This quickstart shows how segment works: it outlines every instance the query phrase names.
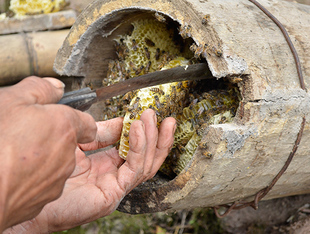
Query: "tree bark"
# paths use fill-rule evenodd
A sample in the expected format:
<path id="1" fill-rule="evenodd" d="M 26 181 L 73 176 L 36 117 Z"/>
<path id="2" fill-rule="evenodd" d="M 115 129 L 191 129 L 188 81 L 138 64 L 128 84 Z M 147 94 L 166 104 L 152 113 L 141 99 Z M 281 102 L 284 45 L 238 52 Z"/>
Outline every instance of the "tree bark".
<path id="1" fill-rule="evenodd" d="M 310 136 L 309 114 L 310 100 L 308 92 L 301 89 L 293 56 L 279 28 L 259 9 L 248 0 L 227 1 L 223 0 L 186 0 L 156 1 L 124 0 L 120 5 L 118 0 L 96 1 L 82 13 L 75 23 L 56 57 L 54 68 L 61 75 L 84 75 L 86 80 L 100 80 L 105 75 L 103 69 L 107 67 L 107 61 L 113 57 L 111 49 L 111 36 L 121 22 L 147 13 L 152 14 L 156 11 L 177 22 L 182 26 L 191 25 L 191 38 L 199 45 L 208 44 L 214 52 L 204 54 L 214 78 L 243 78 L 238 85 L 243 98 L 233 123 L 214 125 L 205 130 L 202 141 L 207 142 L 209 151 L 214 157 L 208 160 L 203 154 L 204 149 L 198 147 L 192 159 L 185 169 L 174 179 L 159 185 L 149 183 L 138 187 L 125 197 L 119 209 L 131 213 L 141 213 L 199 207 L 206 207 L 229 203 L 242 199 L 253 199 L 256 193 L 270 184 L 273 179 L 283 166 L 293 148 L 304 117 L 306 121 L 302 138 L 297 151 L 287 170 L 265 198 L 268 199 L 310 192 L 310 150 L 308 140 Z M 309 90 L 310 74 L 310 6 L 283 1 L 259 0 L 286 28 L 299 55 L 306 86 Z M 210 14 L 210 19 L 205 23 L 202 18 Z M 220 50 L 221 56 L 215 53 Z"/>

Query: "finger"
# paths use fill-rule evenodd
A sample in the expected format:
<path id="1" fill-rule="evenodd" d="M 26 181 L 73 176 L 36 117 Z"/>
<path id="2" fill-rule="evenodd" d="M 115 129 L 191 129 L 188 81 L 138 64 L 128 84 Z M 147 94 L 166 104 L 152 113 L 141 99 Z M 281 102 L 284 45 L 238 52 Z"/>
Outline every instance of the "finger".
<path id="1" fill-rule="evenodd" d="M 50 112 L 56 114 L 54 113 L 58 112 L 65 123 L 63 124 L 67 125 L 73 129 L 74 129 L 76 135 L 77 143 L 87 143 L 91 142 L 95 140 L 97 130 L 97 126 L 95 121 L 93 117 L 89 114 L 80 111 L 64 105 L 49 105 L 45 107 L 48 108 Z"/>
<path id="2" fill-rule="evenodd" d="M 147 146 L 146 151 L 144 163 L 144 175 L 145 179 L 143 180 L 147 180 L 149 176 L 152 171 L 156 150 L 157 141 L 158 137 L 157 120 L 155 112 L 151 109 L 148 109 L 143 112 L 140 119 L 144 123 L 145 127 L 146 142 Z"/>
<path id="3" fill-rule="evenodd" d="M 176 126 L 176 122 L 174 118 L 171 117 L 167 117 L 161 124 L 159 130 L 159 134 L 156 149 L 155 158 L 151 174 L 151 176 L 154 176 L 157 172 L 165 160 L 170 151 L 174 141 L 174 134 Z"/>
<path id="4" fill-rule="evenodd" d="M 26 78 L 14 86 L 14 90 L 16 95 L 22 95 L 22 100 L 28 104 L 45 104 L 56 103 L 60 100 L 63 95 L 64 91 L 64 85 L 61 81 L 54 78 L 41 78 L 32 76 L 27 78 Z"/>
<path id="5" fill-rule="evenodd" d="M 81 144 L 80 147 L 83 151 L 96 150 L 111 145 L 115 143 L 120 139 L 122 128 L 123 122 L 123 118 L 119 117 L 120 118 L 116 118 L 105 121 L 98 122 L 96 123 L 97 127 L 97 131 L 95 139 L 93 142 L 86 144 Z"/>
<path id="6" fill-rule="evenodd" d="M 130 129 L 129 134 L 129 146 L 130 148 L 127 155 L 127 161 L 119 168 L 117 178 L 118 176 L 118 183 L 121 189 L 126 193 L 127 193 L 138 184 L 143 181 L 143 174 L 144 158 L 146 151 L 146 142 L 145 129 L 144 125 L 142 121 L 138 120 L 133 122 Z"/>

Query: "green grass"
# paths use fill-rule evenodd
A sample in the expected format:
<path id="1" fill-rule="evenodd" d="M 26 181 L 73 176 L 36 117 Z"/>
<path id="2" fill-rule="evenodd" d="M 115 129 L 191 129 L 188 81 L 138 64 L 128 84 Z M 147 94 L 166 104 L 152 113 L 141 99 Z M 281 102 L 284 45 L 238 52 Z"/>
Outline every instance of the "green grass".
<path id="1" fill-rule="evenodd" d="M 109 216 L 102 218 L 90 223 L 65 231 L 56 233 L 81 234 L 93 234 L 98 233 L 121 234 L 143 234 L 165 234 L 169 233 L 174 234 L 188 233 L 199 234 L 224 233 L 219 221 L 216 217 L 211 209 L 205 208 L 198 208 L 191 210 L 184 210 L 176 212 L 160 212 L 152 214 L 146 214 L 132 215 L 123 213 L 116 211 Z"/>

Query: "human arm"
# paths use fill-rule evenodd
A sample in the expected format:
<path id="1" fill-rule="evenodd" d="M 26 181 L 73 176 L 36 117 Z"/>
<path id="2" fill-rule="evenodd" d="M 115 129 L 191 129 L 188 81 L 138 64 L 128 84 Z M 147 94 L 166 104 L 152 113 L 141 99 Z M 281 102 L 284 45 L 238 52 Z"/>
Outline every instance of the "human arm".
<path id="1" fill-rule="evenodd" d="M 62 97 L 64 85 L 59 81 L 51 78 L 43 79 L 36 77 L 29 77 L 11 87 L 1 88 L 0 93 L 0 170 L 0 233 L 5 229 L 13 225 L 35 217 L 41 211 L 45 204 L 56 199 L 61 195 L 65 181 L 71 174 L 75 167 L 75 150 L 78 143 L 85 143 L 93 140 L 96 133 L 96 126 L 95 122 L 91 116 L 63 105 L 58 105 L 54 104 Z"/>
<path id="2" fill-rule="evenodd" d="M 119 157 L 118 152 L 115 148 L 94 154 L 88 157 L 79 149 L 77 151 L 77 166 L 71 177 L 67 181 L 63 194 L 59 199 L 45 206 L 41 213 L 34 219 L 16 226 L 11 229 L 7 230 L 7 233 L 18 233 L 22 230 L 26 233 L 35 233 L 33 232 L 46 233 L 68 229 L 110 214 L 116 209 L 124 196 L 140 183 L 153 177 L 165 159 L 173 142 L 173 136 L 175 124 L 175 120 L 171 118 L 164 119 L 158 131 L 155 121 L 155 113 L 151 110 L 147 110 L 142 115 L 140 121 L 136 121 L 132 124 L 129 136 L 130 148 L 126 162 Z M 104 147 L 114 143 L 119 139 L 122 126 L 122 118 L 117 118 L 107 121 L 98 123 L 98 133 L 96 139 L 93 143 L 79 146 L 84 150 L 91 150 Z"/>

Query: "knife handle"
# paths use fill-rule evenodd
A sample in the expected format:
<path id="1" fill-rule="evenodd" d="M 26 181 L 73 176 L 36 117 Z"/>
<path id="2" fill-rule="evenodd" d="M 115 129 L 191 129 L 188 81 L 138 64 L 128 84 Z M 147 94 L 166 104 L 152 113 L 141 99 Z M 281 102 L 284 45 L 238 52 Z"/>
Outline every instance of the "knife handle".
<path id="1" fill-rule="evenodd" d="M 91 105 L 96 102 L 97 96 L 95 91 L 90 89 L 88 86 L 87 88 L 83 88 L 79 90 L 72 91 L 65 93 L 58 103 L 59 104 L 63 104 L 82 111 L 85 111 L 90 108 Z"/>

